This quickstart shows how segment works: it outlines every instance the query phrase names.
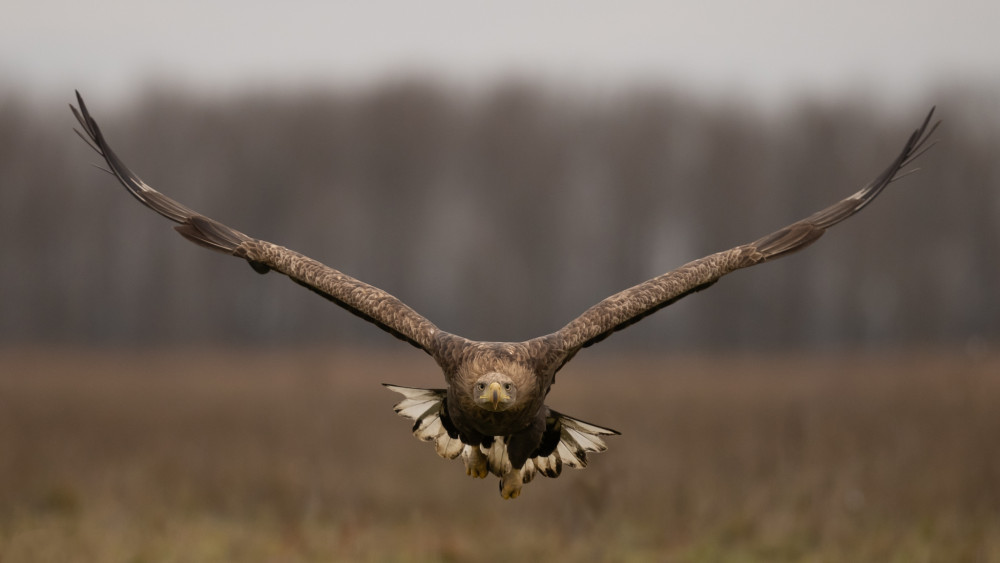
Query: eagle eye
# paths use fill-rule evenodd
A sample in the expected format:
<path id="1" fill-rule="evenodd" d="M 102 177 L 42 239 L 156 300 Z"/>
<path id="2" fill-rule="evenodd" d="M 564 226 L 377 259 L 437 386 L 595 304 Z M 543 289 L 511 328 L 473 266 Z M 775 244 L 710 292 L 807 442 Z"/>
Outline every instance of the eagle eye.
<path id="1" fill-rule="evenodd" d="M 512 384 L 511 383 L 507 383 L 505 384 L 504 385 L 504 390 L 509 392 L 512 388 Z"/>
<path id="2" fill-rule="evenodd" d="M 485 383 L 478 383 L 477 385 L 477 389 L 481 391 L 484 390 L 485 390 Z"/>

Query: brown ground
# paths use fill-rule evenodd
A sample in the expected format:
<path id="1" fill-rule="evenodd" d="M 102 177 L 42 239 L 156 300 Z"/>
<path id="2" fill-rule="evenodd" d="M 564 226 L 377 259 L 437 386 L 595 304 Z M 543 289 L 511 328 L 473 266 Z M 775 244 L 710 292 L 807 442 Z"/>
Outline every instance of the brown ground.
<path id="1" fill-rule="evenodd" d="M 85 350 L 0 350 L 0 561 L 399 561 L 532 560 L 725 561 L 1000 561 L 1000 354 L 989 350 L 852 355 L 703 357 L 681 356 L 619 358 L 585 351 L 562 372 L 549 403 L 563 412 L 623 431 L 587 469 L 529 483 L 517 501 L 501 501 L 495 480 L 468 479 L 460 462 L 443 461 L 409 434 L 409 423 L 391 413 L 397 397 L 377 384 L 383 381 L 416 386 L 439 386 L 437 367 L 418 351 L 402 348 L 391 353 L 354 351 L 254 352 L 167 349 L 151 352 L 108 353 Z"/>

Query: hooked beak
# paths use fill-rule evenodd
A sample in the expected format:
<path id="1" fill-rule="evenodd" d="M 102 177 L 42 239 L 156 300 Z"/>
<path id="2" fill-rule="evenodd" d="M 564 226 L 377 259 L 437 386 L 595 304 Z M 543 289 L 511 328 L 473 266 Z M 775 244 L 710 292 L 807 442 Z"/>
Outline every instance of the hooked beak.
<path id="1" fill-rule="evenodd" d="M 494 410 L 498 410 L 499 404 L 502 401 L 509 399 L 509 395 L 504 391 L 500 383 L 495 381 L 490 383 L 490 384 L 481 396 L 480 399 L 488 400 L 492 403 Z"/>

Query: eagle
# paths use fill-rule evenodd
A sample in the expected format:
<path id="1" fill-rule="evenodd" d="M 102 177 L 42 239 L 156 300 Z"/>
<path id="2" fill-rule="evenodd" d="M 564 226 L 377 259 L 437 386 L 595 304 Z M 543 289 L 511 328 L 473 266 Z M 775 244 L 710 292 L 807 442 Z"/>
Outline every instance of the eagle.
<path id="1" fill-rule="evenodd" d="M 467 475 L 483 479 L 491 473 L 498 477 L 501 498 L 514 499 L 534 476 L 558 477 L 564 467 L 584 468 L 588 453 L 606 451 L 605 437 L 620 433 L 564 414 L 548 407 L 545 402 L 559 370 L 584 347 L 591 346 L 686 296 L 710 287 L 726 274 L 790 254 L 815 242 L 825 231 L 866 207 L 890 184 L 909 173 L 902 170 L 934 144 L 927 142 L 940 122 L 932 124 L 933 107 L 888 167 L 856 193 L 807 217 L 752 242 L 706 256 L 605 298 L 553 333 L 521 342 L 478 342 L 444 331 L 391 294 L 289 249 L 243 233 L 199 213 L 153 189 L 128 168 L 114 152 L 77 91 L 78 108 L 69 105 L 82 129 L 75 132 L 103 158 L 110 173 L 142 204 L 177 224 L 174 229 L 194 244 L 246 260 L 256 273 L 278 272 L 354 314 L 431 355 L 444 374 L 445 388 L 425 389 L 383 384 L 404 398 L 393 407 L 396 413 L 413 421 L 412 433 L 419 439 L 433 443 L 437 454 L 450 460 L 462 456 Z"/>

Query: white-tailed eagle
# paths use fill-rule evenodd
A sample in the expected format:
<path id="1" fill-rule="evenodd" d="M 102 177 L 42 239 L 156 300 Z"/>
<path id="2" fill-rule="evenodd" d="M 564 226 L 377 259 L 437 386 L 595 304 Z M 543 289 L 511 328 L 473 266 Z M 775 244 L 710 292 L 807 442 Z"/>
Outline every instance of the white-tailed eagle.
<path id="1" fill-rule="evenodd" d="M 385 385 L 405 398 L 394 407 L 399 415 L 414 420 L 413 435 L 434 444 L 438 454 L 450 460 L 462 455 L 468 475 L 483 478 L 492 473 L 499 477 L 502 498 L 515 498 L 535 474 L 556 478 L 564 467 L 584 468 L 588 453 L 607 449 L 602 437 L 619 433 L 551 410 L 544 402 L 559 370 L 582 348 L 593 344 L 692 293 L 703 290 L 728 273 L 792 253 L 813 243 L 830 227 L 860 211 L 901 175 L 902 170 L 929 147 L 928 139 L 938 124 L 930 125 L 933 108 L 886 169 L 858 192 L 812 215 L 747 244 L 704 257 L 604 299 L 554 333 L 521 342 L 479 342 L 445 332 L 392 295 L 284 247 L 251 237 L 198 213 L 156 191 L 140 179 L 114 153 L 77 92 L 79 110 L 70 106 L 84 133 L 77 133 L 106 160 L 109 171 L 144 205 L 180 225 L 174 228 L 184 237 L 196 244 L 246 260 L 257 273 L 277 271 L 432 356 L 443 371 L 446 389 L 422 389 Z"/>

